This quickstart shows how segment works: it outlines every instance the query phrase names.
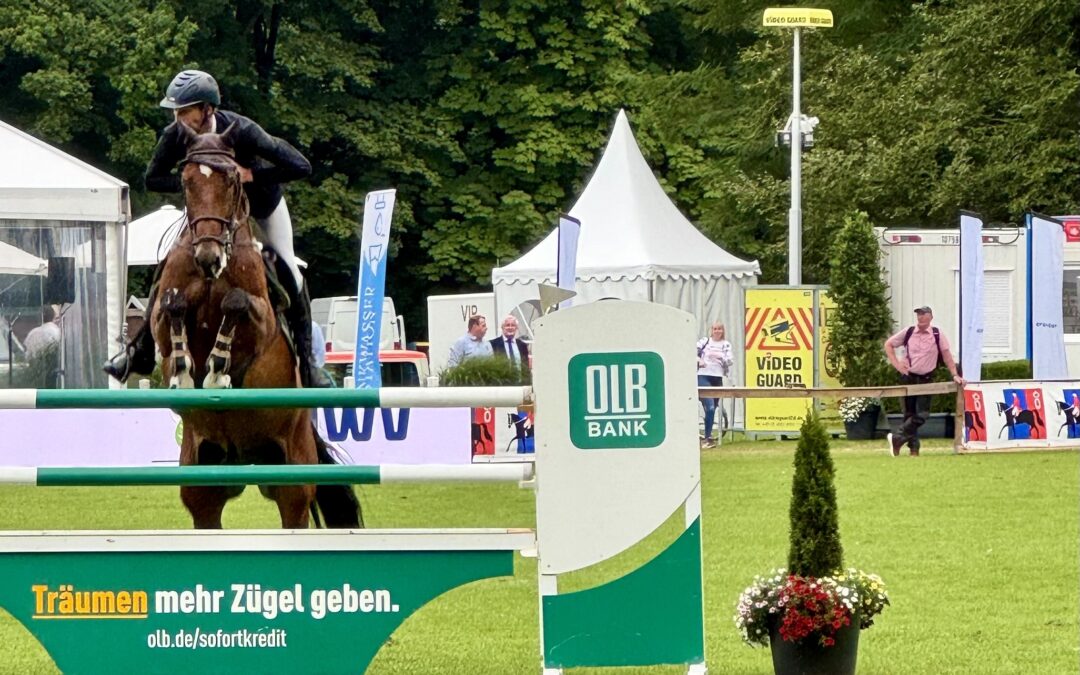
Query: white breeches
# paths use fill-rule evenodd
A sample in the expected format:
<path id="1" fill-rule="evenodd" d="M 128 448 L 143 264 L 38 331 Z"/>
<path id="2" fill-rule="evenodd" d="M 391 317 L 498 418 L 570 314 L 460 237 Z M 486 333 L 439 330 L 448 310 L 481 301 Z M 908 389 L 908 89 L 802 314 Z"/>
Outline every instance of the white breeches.
<path id="1" fill-rule="evenodd" d="M 303 282 L 303 277 L 297 264 L 293 246 L 293 232 L 288 208 L 284 196 L 276 208 L 266 219 L 256 219 L 263 231 L 269 244 L 287 265 L 293 276 L 298 290 L 302 288 Z"/>

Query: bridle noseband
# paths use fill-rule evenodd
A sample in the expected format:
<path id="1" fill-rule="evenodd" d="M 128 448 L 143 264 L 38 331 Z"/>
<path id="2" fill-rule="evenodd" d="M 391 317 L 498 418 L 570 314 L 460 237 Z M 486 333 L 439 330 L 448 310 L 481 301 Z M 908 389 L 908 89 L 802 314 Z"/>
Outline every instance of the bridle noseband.
<path id="1" fill-rule="evenodd" d="M 189 150 L 183 164 L 194 163 L 206 166 L 213 171 L 225 173 L 229 181 L 229 187 L 236 195 L 231 212 L 227 217 L 215 215 L 204 215 L 188 219 L 187 226 L 191 231 L 193 248 L 204 242 L 213 242 L 223 247 L 226 255 L 231 257 L 233 236 L 241 221 L 238 216 L 248 217 L 243 206 L 244 193 L 238 167 L 231 149 L 208 148 Z M 221 223 L 224 228 L 224 234 L 220 236 L 206 235 L 197 237 L 196 226 L 203 221 L 213 221 Z"/>

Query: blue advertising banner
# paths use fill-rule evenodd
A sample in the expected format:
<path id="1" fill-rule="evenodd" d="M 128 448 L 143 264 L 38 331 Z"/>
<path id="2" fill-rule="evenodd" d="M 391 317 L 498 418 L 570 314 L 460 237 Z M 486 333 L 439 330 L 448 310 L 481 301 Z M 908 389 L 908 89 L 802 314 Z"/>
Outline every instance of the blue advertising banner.
<path id="1" fill-rule="evenodd" d="M 357 304 L 357 329 L 353 368 L 356 389 L 381 387 L 381 375 L 378 357 L 382 324 L 382 309 L 384 296 L 391 221 L 397 190 L 389 189 L 367 193 L 363 221 Z"/>

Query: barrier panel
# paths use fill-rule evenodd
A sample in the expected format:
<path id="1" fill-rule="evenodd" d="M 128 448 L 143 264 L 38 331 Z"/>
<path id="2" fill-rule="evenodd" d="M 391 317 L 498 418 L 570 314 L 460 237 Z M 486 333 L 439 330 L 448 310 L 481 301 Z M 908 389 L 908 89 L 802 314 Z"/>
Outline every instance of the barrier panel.
<path id="1" fill-rule="evenodd" d="M 693 317 L 674 308 L 646 303 L 604 302 L 559 311 L 536 322 L 534 371 L 537 405 L 536 532 L 511 528 L 432 530 L 163 532 L 12 532 L 0 534 L 0 604 L 36 636 L 64 673 L 236 673 L 361 673 L 403 620 L 436 596 L 470 581 L 513 574 L 513 551 L 538 556 L 543 673 L 559 673 L 565 667 L 682 664 L 692 673 L 705 673 L 701 543 L 700 476 L 693 363 L 684 353 L 695 337 Z M 120 407 L 225 408 L 321 406 L 515 406 L 531 401 L 528 388 L 416 390 L 51 391 L 11 391 L 0 394 L 0 407 Z M 106 469 L 0 467 L 1 482 L 42 485 L 281 484 L 301 482 L 383 482 L 413 480 L 528 480 L 529 464 L 441 466 L 181 467 Z M 559 592 L 560 577 L 618 557 L 675 515 L 682 515 L 682 534 L 655 557 L 626 574 L 574 592 Z"/>

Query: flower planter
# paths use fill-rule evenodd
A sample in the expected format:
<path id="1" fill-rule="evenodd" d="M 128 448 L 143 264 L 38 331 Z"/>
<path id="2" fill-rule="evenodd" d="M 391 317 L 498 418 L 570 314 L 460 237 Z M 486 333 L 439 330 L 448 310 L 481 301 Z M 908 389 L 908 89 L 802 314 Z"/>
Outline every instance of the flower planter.
<path id="1" fill-rule="evenodd" d="M 880 411 L 880 406 L 872 406 L 860 413 L 858 419 L 853 422 L 844 421 L 846 436 L 848 440 L 873 440 L 876 436 L 875 432 Z"/>
<path id="2" fill-rule="evenodd" d="M 797 642 L 784 641 L 779 634 L 779 620 L 770 622 L 770 646 L 775 675 L 853 675 L 856 671 L 858 642 L 860 631 L 858 617 L 853 617 L 851 624 L 838 630 L 835 637 L 836 643 L 832 646 L 822 647 L 814 635 Z"/>

